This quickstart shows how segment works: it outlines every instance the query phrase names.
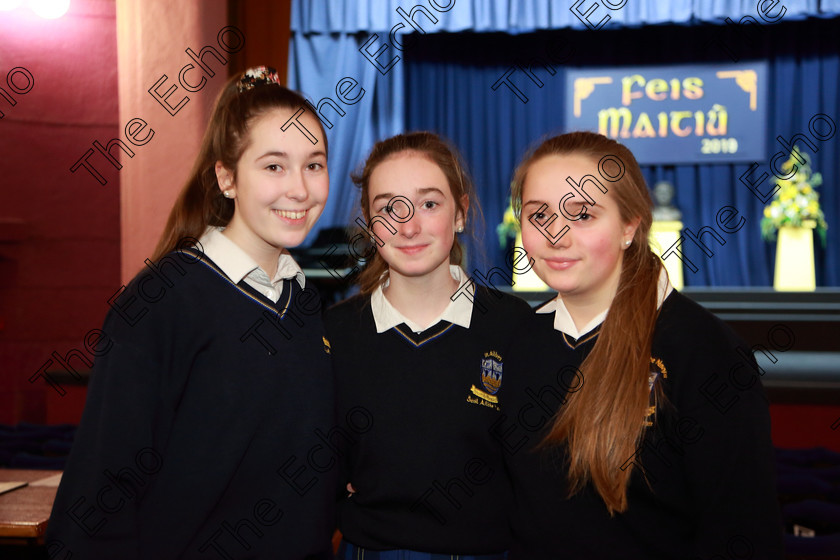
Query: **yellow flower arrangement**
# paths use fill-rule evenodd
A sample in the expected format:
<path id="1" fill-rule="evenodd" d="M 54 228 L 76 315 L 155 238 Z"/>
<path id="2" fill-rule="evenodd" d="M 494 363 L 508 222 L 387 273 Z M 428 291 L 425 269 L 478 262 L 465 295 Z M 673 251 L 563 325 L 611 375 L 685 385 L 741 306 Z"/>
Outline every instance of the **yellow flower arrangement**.
<path id="1" fill-rule="evenodd" d="M 770 203 L 764 208 L 763 217 L 761 221 L 761 231 L 764 239 L 770 241 L 775 240 L 777 230 L 783 226 L 801 227 L 806 220 L 816 222 L 816 228 L 824 247 L 826 240 L 826 231 L 828 227 L 819 204 L 819 195 L 816 189 L 822 182 L 820 173 L 812 173 L 810 165 L 810 157 L 795 145 L 794 150 L 807 162 L 803 164 L 792 154 L 780 169 L 787 174 L 787 178 L 772 177 L 771 183 L 779 187 Z"/>
<path id="2" fill-rule="evenodd" d="M 507 249 L 509 242 L 517 237 L 520 231 L 520 224 L 514 213 L 512 206 L 512 202 L 509 201 L 509 204 L 504 213 L 502 222 L 498 224 L 496 229 L 500 245 L 502 249 Z"/>

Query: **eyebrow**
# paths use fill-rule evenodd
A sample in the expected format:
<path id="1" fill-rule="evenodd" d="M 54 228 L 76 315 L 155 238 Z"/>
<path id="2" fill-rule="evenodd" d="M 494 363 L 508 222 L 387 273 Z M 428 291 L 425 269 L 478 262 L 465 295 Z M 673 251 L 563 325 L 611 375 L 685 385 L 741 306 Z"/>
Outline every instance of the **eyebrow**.
<path id="1" fill-rule="evenodd" d="M 265 158 L 275 156 L 273 157 L 285 158 L 289 156 L 286 152 L 278 151 L 270 151 L 261 155 L 256 158 L 258 160 Z"/>
<path id="2" fill-rule="evenodd" d="M 417 192 L 422 195 L 434 192 L 436 192 L 444 196 L 445 196 L 444 192 L 440 189 L 436 187 L 423 187 L 425 188 L 421 188 L 417 189 Z"/>
<path id="3" fill-rule="evenodd" d="M 393 195 L 390 193 L 384 193 L 379 195 L 378 195 L 373 198 L 372 202 L 376 202 L 381 199 L 387 199 L 389 200 L 393 198 Z"/>
<path id="4" fill-rule="evenodd" d="M 443 196 L 445 196 L 442 190 L 436 187 L 421 187 L 423 188 L 418 188 L 416 192 L 421 195 L 427 194 L 431 192 L 435 192 L 439 193 Z M 371 202 L 375 202 L 381 199 L 386 199 L 390 200 L 398 196 L 391 193 L 381 193 L 373 198 Z"/>
<path id="5" fill-rule="evenodd" d="M 577 207 L 590 206 L 587 202 L 579 200 L 572 200 L 568 202 L 564 205 L 571 207 Z"/>
<path id="6" fill-rule="evenodd" d="M 545 205 L 549 207 L 551 206 L 549 203 L 541 200 L 530 200 L 526 202 L 521 203 L 523 208 L 527 206 L 536 205 L 540 206 Z"/>
<path id="7" fill-rule="evenodd" d="M 285 152 L 281 151 L 270 151 L 261 155 L 256 158 L 258 160 L 263 159 L 269 157 L 288 158 L 289 154 Z M 313 157 L 320 156 L 327 157 L 324 151 L 319 150 L 310 153 L 306 157 L 306 159 Z"/>

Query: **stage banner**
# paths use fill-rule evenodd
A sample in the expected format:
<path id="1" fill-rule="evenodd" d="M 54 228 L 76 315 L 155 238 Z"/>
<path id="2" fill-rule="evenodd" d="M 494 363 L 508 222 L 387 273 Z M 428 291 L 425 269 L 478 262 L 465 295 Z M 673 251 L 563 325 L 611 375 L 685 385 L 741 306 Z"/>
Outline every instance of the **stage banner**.
<path id="1" fill-rule="evenodd" d="M 622 142 L 632 151 L 640 164 L 685 164 L 741 162 L 760 162 L 766 159 L 767 62 L 626 67 L 610 67 L 593 70 L 567 70 L 565 122 L 567 131 L 580 130 L 596 131 Z"/>

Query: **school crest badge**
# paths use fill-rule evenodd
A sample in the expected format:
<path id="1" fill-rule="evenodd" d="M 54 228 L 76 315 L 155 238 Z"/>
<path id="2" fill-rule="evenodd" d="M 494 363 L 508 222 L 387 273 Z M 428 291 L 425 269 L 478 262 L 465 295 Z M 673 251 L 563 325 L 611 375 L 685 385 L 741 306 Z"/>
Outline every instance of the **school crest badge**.
<path id="1" fill-rule="evenodd" d="M 470 393 L 467 397 L 467 402 L 499 410 L 498 397 L 496 396 L 501 386 L 503 374 L 503 361 L 501 356 L 496 351 L 491 351 L 484 354 L 480 364 L 481 389 L 474 384 L 470 387 Z"/>
<path id="2" fill-rule="evenodd" d="M 503 370 L 501 358 L 496 352 L 488 352 L 481 361 L 481 375 L 482 383 L 486 391 L 493 395 L 497 393 L 501 385 Z"/>

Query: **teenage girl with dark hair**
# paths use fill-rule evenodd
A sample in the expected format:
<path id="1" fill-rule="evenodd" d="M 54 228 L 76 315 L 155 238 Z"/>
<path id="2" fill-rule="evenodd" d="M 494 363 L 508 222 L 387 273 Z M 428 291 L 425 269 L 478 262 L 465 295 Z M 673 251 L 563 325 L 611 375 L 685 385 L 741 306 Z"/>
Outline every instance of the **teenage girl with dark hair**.
<path id="1" fill-rule="evenodd" d="M 476 210 L 472 186 L 455 151 L 433 133 L 419 132 L 394 136 L 375 145 L 355 183 L 361 188 L 361 209 L 377 251 L 360 276 L 361 293 L 329 310 L 326 318 L 336 374 L 339 418 L 352 417 L 354 408 L 364 408 L 373 422 L 346 450 L 346 479 L 350 493 L 339 505 L 339 528 L 345 537 L 339 550 L 339 558 L 394 559 L 502 559 L 509 544 L 507 516 L 511 486 L 504 472 L 502 449 L 490 430 L 499 417 L 499 390 L 512 374 L 506 365 L 511 334 L 531 312 L 523 301 L 473 283 L 459 265 L 462 250 L 456 235 L 472 223 L 469 210 Z"/>
<path id="2" fill-rule="evenodd" d="M 670 286 L 663 265 L 647 244 L 652 219 L 650 197 L 636 159 L 626 147 L 597 133 L 577 132 L 550 138 L 525 157 L 515 174 L 511 192 L 515 210 L 521 216 L 523 244 L 539 277 L 560 294 L 537 310 L 538 326 L 529 338 L 524 375 L 513 378 L 502 393 L 507 423 L 502 431 L 509 452 L 516 502 L 512 513 L 514 536 L 511 558 L 533 560 L 553 558 L 610 559 L 781 558 L 781 525 L 775 489 L 768 406 L 748 346 L 721 321 Z"/>
<path id="3" fill-rule="evenodd" d="M 138 275 L 116 301 L 102 328 L 108 340 L 94 366 L 85 410 L 55 502 L 47 537 L 47 548 L 52 558 L 119 559 L 230 558 L 330 558 L 335 471 L 312 476 L 299 473 L 308 451 L 318 443 L 314 430 L 330 430 L 334 422 L 333 385 L 317 297 L 286 249 L 301 243 L 320 215 L 328 195 L 327 146 L 324 131 L 300 95 L 281 86 L 274 71 L 260 66 L 230 80 L 220 94 L 191 175 L 177 200 L 148 271 Z"/>

